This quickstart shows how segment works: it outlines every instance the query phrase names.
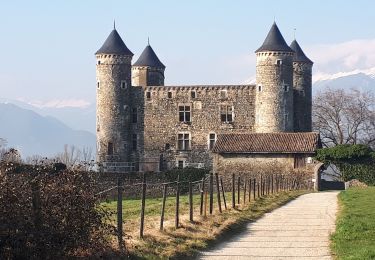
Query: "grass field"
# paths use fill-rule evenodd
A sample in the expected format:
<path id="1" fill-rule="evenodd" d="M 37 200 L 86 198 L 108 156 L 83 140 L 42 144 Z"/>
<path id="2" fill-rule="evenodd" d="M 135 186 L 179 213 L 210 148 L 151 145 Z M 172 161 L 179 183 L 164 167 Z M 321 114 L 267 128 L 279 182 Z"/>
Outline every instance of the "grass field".
<path id="1" fill-rule="evenodd" d="M 369 187 L 367 188 L 352 188 L 339 194 L 340 210 L 337 221 L 336 233 L 331 237 L 332 241 L 331 246 L 334 253 L 337 259 L 361 259 L 359 260 L 375 259 L 375 187 Z"/>
<path id="2" fill-rule="evenodd" d="M 194 223 L 190 223 L 188 217 L 188 196 L 184 195 L 180 196 L 180 228 L 176 229 L 174 227 L 175 197 L 168 197 L 166 204 L 164 231 L 159 231 L 161 206 L 162 202 L 162 198 L 146 199 L 146 210 L 144 240 L 139 239 L 139 224 L 141 201 L 135 199 L 123 200 L 123 206 L 124 228 L 126 239 L 126 245 L 131 255 L 131 259 L 159 259 L 180 258 L 185 259 L 190 257 L 195 254 L 197 250 L 205 248 L 212 244 L 215 240 L 224 235 L 242 228 L 244 224 L 254 220 L 271 210 L 306 192 L 304 191 L 290 191 L 268 196 L 254 201 L 253 196 L 250 203 L 247 201 L 243 206 L 243 193 L 241 196 L 241 205 L 238 205 L 237 209 L 231 209 L 231 193 L 226 193 L 228 210 L 223 209 L 223 213 L 219 214 L 216 198 L 216 194 L 214 197 L 214 214 L 210 216 L 207 208 L 207 217 L 199 216 L 199 207 L 200 195 L 194 195 Z M 102 203 L 103 206 L 114 211 L 116 210 L 116 201 Z M 113 218 L 114 224 L 116 219 L 114 214 Z"/>

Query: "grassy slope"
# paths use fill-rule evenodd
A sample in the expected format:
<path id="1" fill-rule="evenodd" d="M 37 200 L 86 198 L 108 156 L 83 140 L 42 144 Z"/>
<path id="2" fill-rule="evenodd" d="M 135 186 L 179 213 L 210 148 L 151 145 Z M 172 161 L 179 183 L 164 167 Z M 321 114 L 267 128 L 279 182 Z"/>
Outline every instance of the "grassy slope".
<path id="1" fill-rule="evenodd" d="M 335 253 L 338 259 L 375 259 L 375 187 L 369 187 L 364 189 L 358 188 L 354 188 L 344 191 L 339 194 L 339 200 L 341 209 L 337 221 L 336 233 L 332 237 L 332 249 Z"/>
<path id="2" fill-rule="evenodd" d="M 219 238 L 243 228 L 243 225 L 258 218 L 267 212 L 295 198 L 304 192 L 298 191 L 293 192 L 282 192 L 278 194 L 259 199 L 254 204 L 253 197 L 251 204 L 247 204 L 243 208 L 239 207 L 237 210 L 229 209 L 231 204 L 230 193 L 226 193 L 228 209 L 221 214 L 218 213 L 216 199 L 214 205 L 214 215 L 210 216 L 207 211 L 207 217 L 199 216 L 199 196 L 194 196 L 194 217 L 195 223 L 193 224 L 188 221 L 188 196 L 181 196 L 181 226 L 178 230 L 174 229 L 174 213 L 175 197 L 169 197 L 167 201 L 165 230 L 162 232 L 158 231 L 161 203 L 161 199 L 146 199 L 146 221 L 145 236 L 144 240 L 138 239 L 139 225 L 139 218 L 140 200 L 124 200 L 123 214 L 125 221 L 125 232 L 128 237 L 126 244 L 133 258 L 145 259 L 167 259 L 171 257 L 178 257 L 183 258 L 194 255 L 199 249 L 203 249 L 213 244 Z M 103 203 L 104 206 L 113 209 L 117 208 L 115 202 Z"/>

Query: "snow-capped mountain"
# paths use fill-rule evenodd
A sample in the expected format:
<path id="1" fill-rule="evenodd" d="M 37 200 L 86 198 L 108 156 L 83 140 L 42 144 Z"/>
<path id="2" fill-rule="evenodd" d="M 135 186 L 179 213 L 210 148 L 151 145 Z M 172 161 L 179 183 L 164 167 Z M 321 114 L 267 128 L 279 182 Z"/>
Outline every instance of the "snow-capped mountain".
<path id="1" fill-rule="evenodd" d="M 329 87 L 333 89 L 341 88 L 346 89 L 354 88 L 363 91 L 370 91 L 375 93 L 375 66 L 374 68 L 363 70 L 356 70 L 348 72 L 342 72 L 334 74 L 321 74 L 313 75 L 313 92 L 315 93 L 320 90 L 322 90 L 326 87 Z"/>

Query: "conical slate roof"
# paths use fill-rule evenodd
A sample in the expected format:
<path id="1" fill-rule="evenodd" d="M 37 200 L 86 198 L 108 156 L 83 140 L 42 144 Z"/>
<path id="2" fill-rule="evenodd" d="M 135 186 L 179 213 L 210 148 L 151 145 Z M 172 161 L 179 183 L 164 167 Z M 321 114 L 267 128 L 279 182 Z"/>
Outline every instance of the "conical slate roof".
<path id="1" fill-rule="evenodd" d="M 126 55 L 133 56 L 133 54 L 127 47 L 116 30 L 117 29 L 113 29 L 102 46 L 95 54 L 113 54 Z"/>
<path id="2" fill-rule="evenodd" d="M 148 44 L 138 59 L 133 65 L 134 66 L 145 66 L 161 68 L 165 69 L 165 65 L 161 62 L 152 48 L 149 44 Z"/>
<path id="3" fill-rule="evenodd" d="M 296 40 L 295 40 L 291 43 L 290 48 L 294 50 L 295 54 L 294 55 L 293 61 L 296 62 L 301 62 L 313 64 L 313 63 L 304 53 L 300 46 Z"/>
<path id="4" fill-rule="evenodd" d="M 259 48 L 254 52 L 273 51 L 280 51 L 293 52 L 293 50 L 288 46 L 275 22 L 274 22 L 265 40 L 260 48 Z"/>

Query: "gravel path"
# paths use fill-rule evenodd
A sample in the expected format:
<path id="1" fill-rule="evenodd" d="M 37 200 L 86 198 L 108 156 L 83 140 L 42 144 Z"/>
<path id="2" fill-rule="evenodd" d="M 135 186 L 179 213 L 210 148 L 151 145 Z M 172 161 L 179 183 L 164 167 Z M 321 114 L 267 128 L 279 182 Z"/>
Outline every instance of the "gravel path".
<path id="1" fill-rule="evenodd" d="M 329 236 L 335 229 L 335 217 L 337 210 L 337 191 L 332 192 L 323 192 L 307 194 L 303 195 L 283 206 L 269 213 L 254 223 L 248 224 L 244 232 L 227 241 L 220 243 L 216 247 L 209 251 L 203 252 L 199 259 L 214 259 L 216 260 L 229 259 L 233 260 L 238 259 L 286 259 L 290 260 L 295 259 L 301 260 L 305 259 L 316 260 L 322 260 L 331 259 L 329 244 Z"/>

